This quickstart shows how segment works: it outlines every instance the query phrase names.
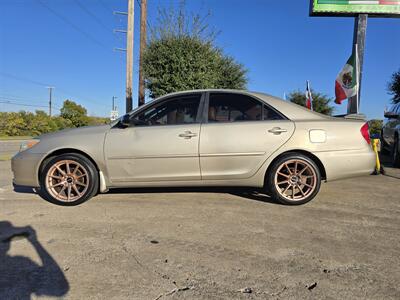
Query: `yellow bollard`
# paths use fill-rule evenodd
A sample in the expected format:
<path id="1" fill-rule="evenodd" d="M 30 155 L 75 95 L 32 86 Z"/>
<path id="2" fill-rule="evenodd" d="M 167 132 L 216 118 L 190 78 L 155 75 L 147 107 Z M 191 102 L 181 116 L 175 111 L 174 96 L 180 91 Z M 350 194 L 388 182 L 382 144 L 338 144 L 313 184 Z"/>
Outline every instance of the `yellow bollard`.
<path id="1" fill-rule="evenodd" d="M 379 139 L 372 139 L 372 143 L 373 151 L 375 152 L 376 156 L 376 164 L 375 173 L 376 175 L 381 173 L 381 166 L 379 156 L 378 149 L 378 145 L 380 141 Z"/>

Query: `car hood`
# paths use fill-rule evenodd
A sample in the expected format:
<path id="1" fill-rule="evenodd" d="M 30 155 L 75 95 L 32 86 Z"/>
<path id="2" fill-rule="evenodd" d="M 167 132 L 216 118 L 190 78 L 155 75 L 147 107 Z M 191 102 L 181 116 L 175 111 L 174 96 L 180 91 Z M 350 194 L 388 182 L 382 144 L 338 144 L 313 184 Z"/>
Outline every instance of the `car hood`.
<path id="1" fill-rule="evenodd" d="M 60 138 L 74 136 L 78 136 L 91 135 L 96 134 L 105 133 L 110 129 L 110 125 L 101 125 L 97 126 L 89 126 L 77 128 L 72 128 L 46 134 L 44 134 L 38 137 L 41 140 L 45 140 L 51 138 Z"/>

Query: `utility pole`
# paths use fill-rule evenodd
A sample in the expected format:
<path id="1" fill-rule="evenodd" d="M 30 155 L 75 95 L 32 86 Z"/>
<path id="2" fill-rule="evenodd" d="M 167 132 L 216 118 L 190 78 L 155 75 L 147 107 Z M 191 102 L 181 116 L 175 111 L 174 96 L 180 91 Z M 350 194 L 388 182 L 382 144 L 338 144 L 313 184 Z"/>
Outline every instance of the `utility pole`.
<path id="1" fill-rule="evenodd" d="M 45 88 L 49 89 L 49 115 L 51 118 L 52 114 L 52 90 L 55 88 L 53 87 L 47 87 Z"/>
<path id="2" fill-rule="evenodd" d="M 115 15 L 126 15 L 128 19 L 127 26 L 127 30 L 114 30 L 114 33 L 126 33 L 127 37 L 126 38 L 126 48 L 114 48 L 114 50 L 119 51 L 126 51 L 126 113 L 132 110 L 132 88 L 133 66 L 133 54 L 134 32 L 134 0 L 128 0 L 128 12 L 113 11 Z"/>
<path id="3" fill-rule="evenodd" d="M 145 103 L 145 92 L 143 68 L 143 53 L 146 47 L 146 43 L 147 15 L 147 0 L 141 0 L 141 4 L 140 9 L 141 9 L 140 22 L 140 48 L 139 69 L 139 86 L 138 91 L 139 89 L 138 102 L 138 106 L 144 105 Z"/>
<path id="4" fill-rule="evenodd" d="M 133 54 L 134 32 L 134 0 L 128 0 L 128 26 L 127 30 L 126 63 L 126 113 L 132 110 L 132 87 L 133 65 Z"/>
<path id="5" fill-rule="evenodd" d="M 112 98 L 112 111 L 116 110 L 115 109 L 115 99 L 118 97 L 114 96 Z"/>
<path id="6" fill-rule="evenodd" d="M 363 66 L 365 47 L 366 31 L 367 27 L 368 14 L 358 14 L 355 19 L 353 41 L 353 52 L 357 51 L 357 58 L 358 56 L 357 67 L 359 72 L 358 83 L 358 88 L 357 95 L 352 97 L 348 100 L 348 104 L 347 113 L 350 114 L 359 113 L 360 102 L 361 84 L 362 78 Z"/>

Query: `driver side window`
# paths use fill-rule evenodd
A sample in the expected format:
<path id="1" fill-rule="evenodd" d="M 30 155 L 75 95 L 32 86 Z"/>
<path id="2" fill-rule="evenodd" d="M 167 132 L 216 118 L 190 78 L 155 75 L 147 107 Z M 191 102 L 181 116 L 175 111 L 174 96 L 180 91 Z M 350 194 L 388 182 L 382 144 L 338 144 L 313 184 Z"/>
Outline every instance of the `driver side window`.
<path id="1" fill-rule="evenodd" d="M 201 94 L 196 94 L 194 95 L 185 95 L 177 97 L 172 98 L 164 101 L 157 105 L 151 107 L 135 116 L 135 123 L 139 126 L 173 125 L 183 124 L 187 124 L 196 123 L 196 119 L 201 97 Z"/>

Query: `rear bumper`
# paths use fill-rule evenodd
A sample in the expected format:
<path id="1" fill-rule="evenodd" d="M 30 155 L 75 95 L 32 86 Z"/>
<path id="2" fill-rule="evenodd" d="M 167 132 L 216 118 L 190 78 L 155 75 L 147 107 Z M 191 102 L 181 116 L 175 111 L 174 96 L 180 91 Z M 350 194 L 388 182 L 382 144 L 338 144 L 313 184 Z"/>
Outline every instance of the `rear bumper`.
<path id="1" fill-rule="evenodd" d="M 44 154 L 29 153 L 29 151 L 25 151 L 17 154 L 12 158 L 11 163 L 11 167 L 13 174 L 13 184 L 24 186 L 39 187 L 38 170 Z"/>
<path id="2" fill-rule="evenodd" d="M 375 170 L 376 162 L 376 156 L 372 149 L 368 147 L 364 150 L 350 150 L 338 151 L 322 152 L 318 152 L 312 153 L 320 159 L 325 168 L 326 173 L 327 177 L 327 181 L 329 181 L 347 178 L 361 176 L 366 175 L 370 175 Z"/>

